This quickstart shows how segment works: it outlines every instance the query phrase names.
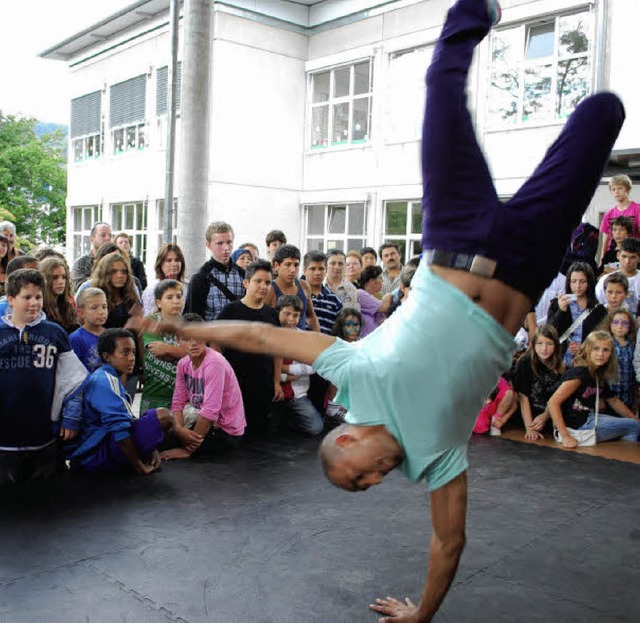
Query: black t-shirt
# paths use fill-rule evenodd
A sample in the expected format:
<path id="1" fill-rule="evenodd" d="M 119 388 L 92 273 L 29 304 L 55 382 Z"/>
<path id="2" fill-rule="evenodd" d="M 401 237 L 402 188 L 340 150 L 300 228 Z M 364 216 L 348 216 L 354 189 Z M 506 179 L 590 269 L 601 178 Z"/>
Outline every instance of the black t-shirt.
<path id="1" fill-rule="evenodd" d="M 267 401 L 271 402 L 274 391 L 274 363 L 273 356 L 248 353 L 229 348 L 225 348 L 222 353 L 232 366 L 239 382 L 246 408 L 248 403 Z M 250 308 L 239 300 L 227 304 L 220 313 L 217 320 L 231 320 L 261 322 L 279 326 L 277 312 L 272 308 L 265 305 L 259 309 Z"/>
<path id="2" fill-rule="evenodd" d="M 571 367 L 563 376 L 561 382 L 576 380 L 580 380 L 580 386 L 562 405 L 563 416 L 566 426 L 576 429 L 583 425 L 587 420 L 589 413 L 595 412 L 596 394 L 596 382 L 589 372 L 588 368 L 583 366 Z M 600 398 L 605 400 L 616 395 L 605 382 L 600 388 Z"/>
<path id="3" fill-rule="evenodd" d="M 538 365 L 538 376 L 534 374 L 531 361 L 531 356 L 528 352 L 520 358 L 516 366 L 513 378 L 514 389 L 518 392 L 528 397 L 531 407 L 533 418 L 545 411 L 549 399 L 559 386 L 562 375 L 551 370 L 543 364 Z"/>

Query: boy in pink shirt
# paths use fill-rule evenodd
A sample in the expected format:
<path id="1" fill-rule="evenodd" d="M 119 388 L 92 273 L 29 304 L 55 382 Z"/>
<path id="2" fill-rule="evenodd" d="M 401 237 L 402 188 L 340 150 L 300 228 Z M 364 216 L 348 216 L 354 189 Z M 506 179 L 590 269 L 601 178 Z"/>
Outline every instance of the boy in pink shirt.
<path id="1" fill-rule="evenodd" d="M 175 386 L 171 407 L 174 420 L 173 434 L 176 447 L 160 454 L 162 459 L 182 459 L 189 458 L 195 454 L 199 456 L 217 454 L 220 450 L 237 448 L 246 426 L 246 421 L 240 388 L 234 372 L 227 360 L 219 353 L 207 347 L 205 341 L 189 340 L 181 340 L 181 345 L 187 349 L 187 355 L 178 362 Z M 186 322 L 201 322 L 204 320 L 197 314 L 188 313 L 182 318 Z"/>
<path id="2" fill-rule="evenodd" d="M 612 241 L 611 236 L 611 221 L 616 218 L 622 216 L 630 218 L 633 223 L 633 231 L 632 236 L 637 237 L 640 225 L 640 204 L 631 201 L 629 197 L 632 187 L 631 179 L 626 175 L 615 175 L 610 179 L 609 186 L 611 194 L 616 201 L 616 205 L 606 212 L 600 227 L 600 232 L 604 235 L 603 239 L 602 256 L 609 250 Z"/>

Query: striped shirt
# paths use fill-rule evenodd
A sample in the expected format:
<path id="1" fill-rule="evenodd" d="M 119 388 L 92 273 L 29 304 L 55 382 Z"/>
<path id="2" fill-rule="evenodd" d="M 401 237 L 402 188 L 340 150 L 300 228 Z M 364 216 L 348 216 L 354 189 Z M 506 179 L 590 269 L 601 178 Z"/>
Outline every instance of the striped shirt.
<path id="1" fill-rule="evenodd" d="M 341 310 L 343 306 L 339 298 L 326 287 L 322 286 L 321 292 L 317 295 L 312 294 L 313 307 L 319 322 L 321 332 L 325 334 L 329 334 L 335 323 L 337 315 Z"/>

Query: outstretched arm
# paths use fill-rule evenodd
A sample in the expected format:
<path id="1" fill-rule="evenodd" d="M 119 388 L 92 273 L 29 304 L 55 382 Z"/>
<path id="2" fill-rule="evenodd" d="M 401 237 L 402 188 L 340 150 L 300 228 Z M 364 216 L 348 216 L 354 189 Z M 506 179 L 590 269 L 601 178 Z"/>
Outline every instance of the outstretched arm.
<path id="1" fill-rule="evenodd" d="M 169 327 L 161 324 L 156 330 L 174 331 L 182 338 L 212 342 L 220 346 L 257 354 L 268 354 L 290 358 L 303 363 L 312 364 L 321 353 L 335 342 L 336 338 L 314 331 L 296 331 L 276 327 L 270 324 L 262 323 L 231 321 L 218 321 L 209 323 L 186 323 L 181 325 Z"/>
<path id="2" fill-rule="evenodd" d="M 431 493 L 431 518 L 434 531 L 431 541 L 427 579 L 421 599 L 417 607 L 408 599 L 404 603 L 392 598 L 379 599 L 370 608 L 387 616 L 379 620 L 382 623 L 427 623 L 431 621 L 447 593 L 455 575 L 465 542 L 465 531 L 467 500 L 467 475 L 465 471 L 447 484 Z"/>

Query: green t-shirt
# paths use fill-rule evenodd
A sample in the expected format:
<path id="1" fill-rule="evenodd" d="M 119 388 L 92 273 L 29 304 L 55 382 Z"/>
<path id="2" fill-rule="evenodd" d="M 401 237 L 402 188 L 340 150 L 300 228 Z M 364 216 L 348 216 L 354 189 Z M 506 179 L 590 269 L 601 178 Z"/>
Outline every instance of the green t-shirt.
<path id="1" fill-rule="evenodd" d="M 141 402 L 141 413 L 149 409 L 164 407 L 170 408 L 175 382 L 178 359 L 167 361 L 159 358 L 152 354 L 147 345 L 153 342 L 160 341 L 172 345 L 177 345 L 178 341 L 175 334 L 164 333 L 160 334 L 142 333 L 144 352 L 143 364 L 144 368 L 144 384 Z M 160 320 L 160 313 L 150 315 L 153 319 Z"/>

